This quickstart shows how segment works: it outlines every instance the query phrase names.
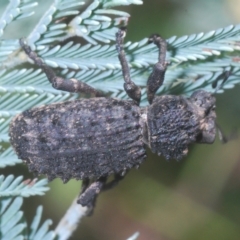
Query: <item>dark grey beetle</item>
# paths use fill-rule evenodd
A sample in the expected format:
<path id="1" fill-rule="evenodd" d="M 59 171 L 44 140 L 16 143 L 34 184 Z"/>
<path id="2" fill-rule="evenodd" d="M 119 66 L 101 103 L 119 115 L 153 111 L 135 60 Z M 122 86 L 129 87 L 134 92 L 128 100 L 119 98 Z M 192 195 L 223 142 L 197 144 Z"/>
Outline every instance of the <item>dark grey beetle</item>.
<path id="1" fill-rule="evenodd" d="M 46 174 L 49 180 L 59 177 L 65 182 L 73 178 L 84 180 L 78 202 L 83 206 L 87 206 L 90 210 L 94 207 L 97 195 L 101 191 L 111 188 L 123 178 L 128 170 L 134 167 L 138 168 L 146 157 L 146 147 L 150 148 L 153 152 L 163 156 L 167 159 L 174 159 L 179 160 L 188 153 L 188 145 L 195 142 L 200 143 L 213 143 L 216 133 L 216 126 L 215 99 L 213 95 L 202 90 L 194 92 L 190 98 L 171 95 L 155 96 L 156 92 L 163 83 L 167 65 L 165 61 L 167 45 L 165 40 L 158 35 L 153 35 L 150 39 L 159 49 L 159 58 L 147 82 L 147 95 L 150 105 L 146 107 L 139 107 L 141 96 L 141 89 L 130 79 L 130 73 L 123 47 L 124 29 L 120 29 L 116 35 L 116 46 L 123 73 L 125 91 L 132 100 L 122 100 L 104 97 L 102 93 L 96 90 L 85 83 L 75 79 L 64 79 L 55 75 L 52 69 L 46 65 L 24 41 L 20 39 L 20 44 L 24 51 L 45 73 L 54 88 L 70 92 L 81 92 L 94 94 L 96 98 L 70 101 L 29 109 L 14 117 L 11 122 L 9 134 L 11 143 L 18 157 L 26 163 L 31 171 L 37 174 Z M 113 181 L 107 183 L 107 179 L 110 174 L 116 175 Z"/>

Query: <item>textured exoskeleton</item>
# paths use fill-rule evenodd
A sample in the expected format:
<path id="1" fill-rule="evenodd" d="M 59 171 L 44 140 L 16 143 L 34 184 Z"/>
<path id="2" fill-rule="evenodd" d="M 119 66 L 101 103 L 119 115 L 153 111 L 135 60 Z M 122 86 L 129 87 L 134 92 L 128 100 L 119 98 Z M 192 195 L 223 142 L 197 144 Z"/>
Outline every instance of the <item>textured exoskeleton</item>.
<path id="1" fill-rule="evenodd" d="M 22 39 L 20 44 L 27 55 L 44 71 L 54 88 L 72 92 L 85 92 L 93 94 L 97 97 L 90 99 L 82 99 L 33 108 L 18 115 L 12 120 L 9 133 L 12 145 L 18 157 L 26 163 L 31 171 L 37 174 L 46 174 L 50 180 L 59 176 L 65 182 L 72 178 L 83 179 L 83 186 L 77 202 L 84 206 L 88 206 L 91 211 L 93 207 L 98 193 L 111 187 L 118 183 L 129 169 L 139 166 L 146 157 L 146 150 L 147 146 L 154 152 L 168 159 L 180 159 L 187 154 L 189 144 L 196 142 L 201 143 L 212 143 L 215 138 L 216 129 L 215 122 L 216 117 L 215 110 L 215 98 L 211 94 L 201 90 L 194 92 L 190 98 L 171 95 L 155 96 L 156 91 L 162 85 L 167 67 L 165 60 L 167 46 L 166 41 L 156 34 L 149 39 L 156 44 L 159 49 L 159 58 L 147 83 L 147 94 L 150 105 L 142 108 L 138 106 L 141 99 L 141 90 L 131 79 L 123 47 L 124 29 L 120 29 L 116 35 L 116 45 L 123 73 L 125 91 L 132 100 L 121 100 L 103 97 L 102 93 L 82 82 L 75 79 L 64 79 L 55 75 L 52 69 L 45 64 L 30 48 Z M 107 184 L 107 178 L 110 174 L 115 174 L 115 179 Z"/>

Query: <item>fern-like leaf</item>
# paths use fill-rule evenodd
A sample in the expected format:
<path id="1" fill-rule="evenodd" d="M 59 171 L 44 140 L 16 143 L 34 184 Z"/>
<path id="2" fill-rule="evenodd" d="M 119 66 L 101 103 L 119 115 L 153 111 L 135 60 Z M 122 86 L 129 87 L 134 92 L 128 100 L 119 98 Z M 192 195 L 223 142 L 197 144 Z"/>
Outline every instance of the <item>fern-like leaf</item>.
<path id="1" fill-rule="evenodd" d="M 45 46 L 53 43 L 54 42 L 60 42 L 68 38 L 76 36 L 80 37 L 92 44 L 96 44 L 99 42 L 110 43 L 110 41 L 115 39 L 115 35 L 112 30 L 118 28 L 114 27 L 121 22 L 126 21 L 129 16 L 127 13 L 120 11 L 109 9 L 110 6 L 124 5 L 128 5 L 135 2 L 139 5 L 143 1 L 105 1 L 95 0 L 86 7 L 83 11 L 79 10 L 79 6 L 85 5 L 85 1 L 73 0 L 70 2 L 66 0 L 62 0 L 60 1 L 55 1 L 42 18 L 27 39 L 30 46 L 34 49 L 36 44 L 38 50 L 45 48 Z M 64 17 L 71 18 L 71 21 L 67 24 L 60 21 Z M 118 16 L 113 19 L 109 17 L 109 15 Z"/>
<path id="2" fill-rule="evenodd" d="M 0 197 L 19 196 L 23 197 L 27 197 L 35 195 L 43 195 L 49 188 L 45 185 L 47 185 L 47 181 L 48 180 L 44 179 L 37 181 L 37 179 L 30 180 L 30 179 L 22 181 L 24 176 L 20 176 L 16 178 L 12 175 L 5 177 L 2 175 L 0 175 Z"/>
<path id="3" fill-rule="evenodd" d="M 32 11 L 32 8 L 36 7 L 38 4 L 36 1 L 32 0 L 10 0 L 9 4 L 0 18 L 0 37 L 3 35 L 4 31 L 5 28 L 13 21 L 23 18 L 29 17 L 34 14 L 34 11 Z"/>
<path id="4" fill-rule="evenodd" d="M 23 239 L 18 235 L 26 228 L 26 224 L 25 224 L 21 221 L 23 214 L 21 210 L 20 212 L 21 205 L 22 207 L 23 199 L 19 197 L 15 199 L 14 198 L 13 203 L 11 198 L 1 198 L 0 201 L 1 206 L 0 211 L 0 220 L 1 218 L 0 225 L 0 238 L 3 240 L 10 240 Z"/>
<path id="5" fill-rule="evenodd" d="M 50 240 L 55 239 L 56 235 L 54 231 L 49 231 L 49 227 L 52 223 L 52 221 L 50 220 L 45 221 L 45 223 L 39 228 L 40 223 L 43 210 L 43 207 L 41 206 L 40 205 L 37 209 L 36 214 L 31 224 L 28 239 L 31 240 Z"/>
<path id="6" fill-rule="evenodd" d="M 22 197 L 18 197 L 14 199 L 12 198 L 0 198 L 0 220 L 1 218 L 0 225 L 0 240 L 21 240 L 25 239 L 32 240 L 52 240 L 57 236 L 53 231 L 49 231 L 49 227 L 52 223 L 51 220 L 46 220 L 40 228 L 39 223 L 41 219 L 42 212 L 42 208 L 40 205 L 38 208 L 35 216 L 30 228 L 30 232 L 28 236 L 27 224 L 25 221 L 24 215 L 20 208 L 22 207 L 23 199 Z"/>

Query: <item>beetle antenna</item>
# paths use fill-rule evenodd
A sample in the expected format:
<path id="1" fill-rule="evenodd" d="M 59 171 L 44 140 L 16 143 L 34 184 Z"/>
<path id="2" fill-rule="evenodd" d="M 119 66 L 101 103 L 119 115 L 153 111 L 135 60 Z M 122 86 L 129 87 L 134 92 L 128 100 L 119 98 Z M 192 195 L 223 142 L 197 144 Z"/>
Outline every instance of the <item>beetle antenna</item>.
<path id="1" fill-rule="evenodd" d="M 230 139 L 227 137 L 226 136 L 223 132 L 219 125 L 216 123 L 216 127 L 218 134 L 219 139 L 223 144 L 227 143 Z"/>
<path id="2" fill-rule="evenodd" d="M 228 80 L 229 76 L 232 74 L 233 68 L 231 65 L 230 70 L 222 72 L 214 81 L 212 84 L 212 87 L 215 88 L 214 94 L 215 94 L 222 88 L 223 88 L 224 83 Z M 218 85 L 218 83 L 221 79 L 222 80 L 221 84 Z"/>
<path id="3" fill-rule="evenodd" d="M 223 144 L 227 143 L 227 142 L 235 139 L 238 138 L 238 135 L 236 130 L 233 130 L 230 134 L 229 136 L 226 136 L 219 125 L 216 122 L 216 128 L 218 132 L 219 139 Z"/>
<path id="4" fill-rule="evenodd" d="M 231 74 L 232 74 L 233 69 L 232 65 L 228 71 L 226 71 L 222 72 L 215 80 L 212 84 L 212 87 L 215 88 L 214 94 L 215 94 L 222 88 L 224 84 L 228 79 Z M 237 136 L 236 131 L 232 132 L 228 138 L 224 133 L 219 125 L 219 124 L 216 123 L 216 127 L 220 141 L 223 143 L 227 143 L 230 140 L 232 140 L 236 138 Z M 218 83 L 221 79 L 222 81 L 218 86 Z"/>

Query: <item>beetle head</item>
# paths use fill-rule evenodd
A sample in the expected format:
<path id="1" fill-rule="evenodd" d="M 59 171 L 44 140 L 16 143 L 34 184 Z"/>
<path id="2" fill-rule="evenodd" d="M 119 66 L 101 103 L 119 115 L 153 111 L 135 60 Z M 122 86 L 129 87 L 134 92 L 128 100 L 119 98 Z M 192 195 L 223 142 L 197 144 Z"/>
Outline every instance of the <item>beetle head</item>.
<path id="1" fill-rule="evenodd" d="M 215 109 L 215 105 L 216 101 L 215 97 L 210 93 L 203 90 L 197 90 L 191 95 L 190 100 L 197 105 L 197 106 L 202 108 L 206 110 L 205 111 L 207 114 L 210 110 Z"/>

